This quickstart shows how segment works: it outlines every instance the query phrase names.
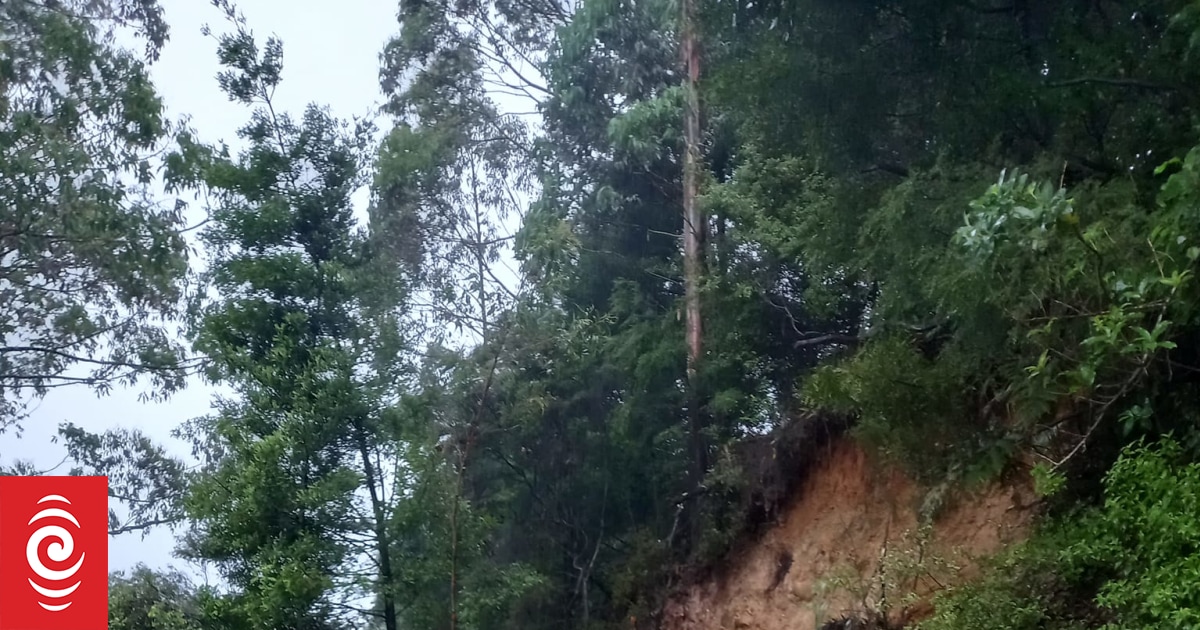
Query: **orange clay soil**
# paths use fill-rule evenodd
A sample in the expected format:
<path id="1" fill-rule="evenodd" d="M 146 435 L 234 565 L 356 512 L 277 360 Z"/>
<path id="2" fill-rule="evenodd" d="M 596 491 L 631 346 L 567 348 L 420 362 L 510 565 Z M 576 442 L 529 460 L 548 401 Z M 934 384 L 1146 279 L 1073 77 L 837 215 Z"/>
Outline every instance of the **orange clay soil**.
<path id="1" fill-rule="evenodd" d="M 926 494 L 900 471 L 877 464 L 850 438 L 840 438 L 830 445 L 780 519 L 758 540 L 733 555 L 718 577 L 684 588 L 665 604 L 662 618 L 662 630 L 814 630 L 827 620 L 869 609 L 887 609 L 894 623 L 917 621 L 930 613 L 929 595 L 940 589 L 972 577 L 977 560 L 1024 536 L 1033 515 L 1034 496 L 1027 472 L 950 501 L 939 511 L 924 545 L 918 530 L 918 512 Z"/>

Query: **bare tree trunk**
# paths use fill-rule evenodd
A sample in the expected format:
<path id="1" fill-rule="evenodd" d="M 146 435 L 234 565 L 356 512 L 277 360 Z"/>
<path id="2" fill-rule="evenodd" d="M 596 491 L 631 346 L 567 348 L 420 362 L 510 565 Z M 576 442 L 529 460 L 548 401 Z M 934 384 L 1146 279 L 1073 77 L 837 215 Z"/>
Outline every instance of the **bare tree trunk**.
<path id="1" fill-rule="evenodd" d="M 695 0 L 682 0 L 681 50 L 685 67 L 685 148 L 683 182 L 683 220 L 687 361 L 689 430 L 692 454 L 691 471 L 691 484 L 694 491 L 700 487 L 707 469 L 707 448 L 703 434 L 704 424 L 698 378 L 698 365 L 703 355 L 703 334 L 700 293 L 703 268 L 703 251 L 706 223 L 697 204 L 700 155 L 700 112 L 697 86 L 700 68 L 700 62 L 696 30 Z M 692 501 L 693 546 L 699 531 L 699 520 L 696 512 L 697 502 Z"/>
<path id="2" fill-rule="evenodd" d="M 386 630 L 397 630 L 398 624 L 395 595 L 392 589 L 395 578 L 392 567 L 390 555 L 390 541 L 387 531 L 387 512 L 382 494 L 382 480 L 378 478 L 370 456 L 370 449 L 365 429 L 360 421 L 356 425 L 356 436 L 363 463 L 363 470 L 369 492 L 375 519 L 374 527 L 375 531 L 377 552 L 379 556 L 380 592 L 383 603 L 383 612 Z"/>

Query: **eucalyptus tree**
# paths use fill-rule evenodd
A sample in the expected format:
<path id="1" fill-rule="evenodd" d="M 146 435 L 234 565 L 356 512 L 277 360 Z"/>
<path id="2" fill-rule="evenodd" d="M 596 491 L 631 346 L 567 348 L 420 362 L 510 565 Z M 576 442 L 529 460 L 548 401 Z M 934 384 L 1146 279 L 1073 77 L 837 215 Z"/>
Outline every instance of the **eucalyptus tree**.
<path id="1" fill-rule="evenodd" d="M 458 391 L 470 400 L 454 413 L 431 413 L 424 419 L 433 429 L 432 437 L 451 447 L 444 460 L 454 489 L 447 516 L 449 564 L 445 568 L 450 628 L 459 627 L 461 610 L 459 593 L 471 571 L 466 567 L 471 512 L 463 493 L 468 464 L 479 452 L 473 449 L 497 371 L 501 371 L 511 335 L 505 322 L 522 297 L 525 283 L 509 262 L 516 220 L 525 214 L 526 197 L 533 189 L 532 135 L 537 111 L 549 92 L 540 74 L 555 29 L 568 21 L 573 7 L 558 0 L 523 0 L 519 2 L 407 2 L 399 4 L 399 33 L 389 41 L 382 55 L 381 84 L 388 99 L 385 109 L 396 122 L 381 147 L 374 187 L 378 220 L 402 227 L 404 257 L 420 264 L 413 304 L 429 328 L 428 343 L 442 359 L 431 359 L 426 367 L 434 373 L 448 364 L 476 375 L 483 386 Z M 451 358 L 436 349 L 443 346 L 461 349 L 468 359 Z M 432 484 L 441 472 L 437 465 L 426 471 Z"/>
<path id="2" fill-rule="evenodd" d="M 385 108 L 396 124 L 383 146 L 377 193 L 396 220 L 406 217 L 411 251 L 421 257 L 427 312 L 438 322 L 451 324 L 475 341 L 492 341 L 501 314 L 513 304 L 521 290 L 520 277 L 508 263 L 517 218 L 524 215 L 528 195 L 535 192 L 533 138 L 541 105 L 551 94 L 541 72 L 556 29 L 567 23 L 573 10 L 570 0 L 523 0 L 516 2 L 438 2 L 401 3 L 398 16 L 400 31 L 387 45 L 382 56 L 381 85 L 388 98 Z"/>

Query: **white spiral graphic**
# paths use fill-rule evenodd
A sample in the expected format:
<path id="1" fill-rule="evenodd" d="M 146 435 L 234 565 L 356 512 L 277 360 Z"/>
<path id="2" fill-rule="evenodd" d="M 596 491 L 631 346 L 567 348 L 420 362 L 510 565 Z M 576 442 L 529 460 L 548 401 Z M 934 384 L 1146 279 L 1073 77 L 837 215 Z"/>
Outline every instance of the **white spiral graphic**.
<path id="1" fill-rule="evenodd" d="M 35 531 L 27 542 L 26 555 L 29 566 L 36 575 L 43 580 L 51 582 L 62 582 L 71 579 L 78 571 L 83 563 L 85 554 L 81 553 L 78 561 L 70 569 L 60 570 L 49 569 L 38 554 L 41 543 L 48 538 L 56 540 L 47 546 L 46 554 L 50 560 L 56 563 L 64 563 L 70 559 L 74 551 L 74 540 L 71 532 L 61 526 L 46 524 Z M 49 588 L 39 584 L 30 577 L 29 582 L 33 589 L 42 596 L 51 600 L 62 600 L 72 594 L 81 584 L 80 580 L 65 588 Z M 70 512 L 62 508 L 50 507 L 40 511 L 29 520 L 30 525 L 44 518 L 58 518 L 72 523 L 77 529 L 81 525 Z M 51 604 L 38 600 L 39 605 L 46 610 L 54 612 L 65 610 L 71 605 L 71 601 L 59 604 Z M 70 501 L 59 495 L 47 495 L 36 503 L 59 502 L 70 505 Z"/>

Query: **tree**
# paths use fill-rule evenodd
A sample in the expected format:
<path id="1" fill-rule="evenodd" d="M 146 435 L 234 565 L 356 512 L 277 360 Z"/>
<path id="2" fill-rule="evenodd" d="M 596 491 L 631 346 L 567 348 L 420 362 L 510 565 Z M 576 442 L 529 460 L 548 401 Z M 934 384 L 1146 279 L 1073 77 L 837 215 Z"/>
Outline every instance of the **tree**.
<path id="1" fill-rule="evenodd" d="M 150 569 L 144 565 L 139 565 L 130 571 L 112 573 L 109 578 L 109 628 L 116 630 L 197 630 L 206 627 L 203 620 L 203 602 L 208 593 L 194 587 L 188 578 L 178 571 L 171 570 L 159 572 Z"/>
<path id="2" fill-rule="evenodd" d="M 117 504 L 109 504 L 109 534 L 113 536 L 139 532 L 144 536 L 153 528 L 167 525 L 173 532 L 185 524 L 184 499 L 191 477 L 187 465 L 139 430 L 116 428 L 98 434 L 89 432 L 73 423 L 66 423 L 58 430 L 67 450 L 67 457 L 77 464 L 69 473 L 73 475 L 107 476 L 109 495 Z"/>
<path id="3" fill-rule="evenodd" d="M 239 133 L 248 146 L 236 159 L 224 148 L 188 147 L 202 157 L 191 176 L 202 182 L 215 204 L 201 237 L 213 259 L 207 276 L 216 297 L 199 307 L 193 331 L 196 347 L 209 358 L 208 375 L 233 387 L 239 396 L 215 402 L 216 414 L 192 423 L 185 432 L 195 444 L 204 467 L 190 482 L 184 505 L 191 527 L 180 551 L 186 558 L 216 564 L 233 590 L 214 603 L 210 615 L 245 627 L 338 628 L 364 615 L 380 617 L 391 630 L 398 616 L 392 589 L 390 522 L 399 445 L 390 439 L 390 403 L 403 383 L 404 364 L 397 355 L 403 341 L 398 322 L 403 307 L 403 268 L 386 257 L 389 235 L 356 226 L 350 196 L 367 182 L 372 127 L 364 122 L 349 126 L 313 104 L 298 121 L 276 110 L 271 97 L 282 72 L 282 43 L 272 38 L 261 48 L 231 6 L 223 6 L 236 31 L 218 38 L 220 59 L 227 69 L 218 79 L 230 98 L 254 108 L 251 120 Z M 353 603 L 358 597 L 381 594 L 382 610 L 364 610 Z M 368 496 L 365 508 L 356 497 L 361 489 Z"/>
<path id="4" fill-rule="evenodd" d="M 144 0 L 51 3 L 17 0 L 0 6 L 0 243 L 0 301 L 6 305 L 0 320 L 0 425 L 20 420 L 23 396 L 42 396 L 51 388 L 81 383 L 103 394 L 114 384 L 131 384 L 148 375 L 157 394 L 166 394 L 183 386 L 190 364 L 182 360 L 183 350 L 163 326 L 163 320 L 179 316 L 187 264 L 182 201 L 164 207 L 150 192 L 156 155 L 173 131 L 147 73 L 146 63 L 129 51 L 114 46 L 108 36 L 116 28 L 133 28 L 147 39 L 147 57 L 155 58 L 168 33 L 158 4 Z"/>
<path id="5" fill-rule="evenodd" d="M 684 61 L 684 88 L 685 100 L 684 125 L 683 204 L 684 277 L 689 396 L 688 412 L 691 447 L 693 492 L 700 492 L 708 466 L 707 448 L 701 404 L 703 400 L 698 373 L 699 365 L 704 356 L 701 290 L 705 256 L 704 245 L 708 221 L 698 206 L 699 184 L 699 170 L 701 166 L 700 110 L 699 91 L 700 54 L 695 4 L 694 0 L 683 0 L 680 26 L 681 54 Z M 697 540 L 702 530 L 699 518 L 693 517 L 692 540 Z"/>
<path id="6" fill-rule="evenodd" d="M 389 42 L 383 54 L 382 86 L 389 99 L 385 108 L 397 121 L 383 147 L 376 187 L 381 215 L 405 225 L 407 250 L 421 260 L 423 307 L 438 325 L 450 324 L 476 341 L 490 341 L 500 314 L 518 298 L 518 279 L 506 272 L 502 258 L 513 238 L 512 219 L 523 212 L 522 196 L 530 191 L 530 114 L 548 94 L 537 68 L 553 29 L 566 21 L 569 9 L 555 0 L 512 2 L 451 3 L 442 1 L 400 4 L 400 33 Z"/>
<path id="7" fill-rule="evenodd" d="M 539 75 L 539 64 L 554 28 L 568 20 L 569 8 L 556 0 L 462 3 L 440 2 L 402 3 L 399 11 L 400 33 L 389 42 L 383 54 L 382 86 L 389 99 L 386 109 L 396 118 L 396 125 L 382 146 L 376 183 L 376 216 L 388 224 L 403 225 L 405 257 L 418 262 L 420 305 L 432 324 L 431 347 L 462 347 L 463 336 L 483 348 L 484 366 L 456 360 L 456 369 L 478 370 L 484 385 L 470 412 L 440 415 L 438 428 L 448 434 L 455 491 L 449 507 L 448 537 L 449 628 L 459 628 L 459 594 L 465 573 L 467 521 L 472 518 L 463 495 L 463 484 L 497 368 L 505 353 L 510 332 L 501 326 L 507 311 L 520 302 L 525 284 L 508 272 L 504 258 L 513 239 L 512 216 L 523 212 L 522 195 L 530 191 L 529 113 L 514 110 L 535 109 L 548 92 Z M 501 100 L 520 101 L 522 106 L 503 106 Z M 439 475 L 436 466 L 425 474 Z M 435 359 L 429 367 L 444 367 Z"/>

